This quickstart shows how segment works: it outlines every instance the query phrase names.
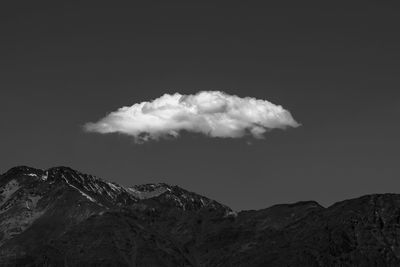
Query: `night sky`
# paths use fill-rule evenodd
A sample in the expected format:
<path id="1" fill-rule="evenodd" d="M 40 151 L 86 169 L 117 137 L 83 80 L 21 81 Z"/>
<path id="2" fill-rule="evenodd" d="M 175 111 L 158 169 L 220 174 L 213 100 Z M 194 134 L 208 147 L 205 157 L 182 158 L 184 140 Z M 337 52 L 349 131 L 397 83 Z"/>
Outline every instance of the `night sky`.
<path id="1" fill-rule="evenodd" d="M 137 6 L 134 1 L 98 1 L 73 4 L 54 1 L 46 3 L 14 1 L 0 8 L 0 154 L 0 173 L 16 165 L 26 165 L 43 169 L 56 166 L 68 166 L 127 186 L 141 183 L 160 182 L 175 184 L 228 205 L 236 210 L 265 208 L 271 205 L 313 199 L 324 205 L 369 193 L 400 192 L 400 140 L 400 8 L 390 1 L 279 1 L 261 6 L 244 1 L 233 1 L 207 4 L 203 1 L 171 1 L 149 2 Z M 102 135 L 83 131 L 85 123 L 97 120 L 120 107 L 157 98 L 166 93 L 193 94 L 202 90 L 219 90 L 242 97 L 248 96 L 271 101 L 289 110 L 302 127 L 270 131 L 262 140 L 245 138 L 210 138 L 197 134 L 185 133 L 178 138 L 136 144 L 132 137 L 119 134 Z"/>

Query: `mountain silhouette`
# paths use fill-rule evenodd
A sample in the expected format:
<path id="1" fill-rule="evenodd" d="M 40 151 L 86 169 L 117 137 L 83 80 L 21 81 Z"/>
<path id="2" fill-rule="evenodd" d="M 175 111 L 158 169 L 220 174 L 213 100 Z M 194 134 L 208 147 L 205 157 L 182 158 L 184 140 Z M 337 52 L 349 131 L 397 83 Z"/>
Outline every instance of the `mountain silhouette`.
<path id="1" fill-rule="evenodd" d="M 59 167 L 42 170 L 19 165 L 0 175 L 0 266 L 175 266 L 277 266 L 400 266 L 400 194 L 376 194 L 339 202 L 325 209 L 315 201 L 305 201 L 292 204 L 280 204 L 265 209 L 236 212 L 221 203 L 179 187 L 163 183 L 138 185 L 126 187 L 65 167 Z"/>

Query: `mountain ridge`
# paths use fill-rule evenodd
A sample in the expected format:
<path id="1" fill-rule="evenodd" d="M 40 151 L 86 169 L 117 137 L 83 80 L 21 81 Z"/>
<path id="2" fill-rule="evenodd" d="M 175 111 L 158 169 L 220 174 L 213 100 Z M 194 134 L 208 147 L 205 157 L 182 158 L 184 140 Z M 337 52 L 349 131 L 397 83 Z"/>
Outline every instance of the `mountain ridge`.
<path id="1" fill-rule="evenodd" d="M 400 266 L 400 195 L 391 193 L 383 194 L 372 194 L 338 202 L 325 208 L 315 201 L 303 201 L 287 204 L 279 204 L 263 209 L 236 212 L 221 203 L 176 186 L 163 183 L 153 183 L 124 187 L 112 182 L 62 166 L 44 170 L 23 166 L 17 166 L 0 175 L 0 266 L 7 266 L 300 266 Z"/>

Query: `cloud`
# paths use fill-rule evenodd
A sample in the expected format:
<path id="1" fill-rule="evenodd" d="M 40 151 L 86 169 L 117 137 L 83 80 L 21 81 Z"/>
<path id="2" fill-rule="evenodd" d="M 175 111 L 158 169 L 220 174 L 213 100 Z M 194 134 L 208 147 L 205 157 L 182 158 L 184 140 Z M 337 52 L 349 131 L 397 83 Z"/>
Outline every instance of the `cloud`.
<path id="1" fill-rule="evenodd" d="M 137 142 L 152 140 L 170 136 L 177 137 L 181 131 L 199 133 L 210 137 L 229 138 L 238 138 L 249 135 L 255 138 L 263 138 L 265 133 L 269 130 L 278 128 L 283 129 L 290 127 L 298 127 L 299 123 L 295 121 L 289 111 L 285 110 L 282 106 L 276 105 L 268 101 L 249 97 L 241 97 L 234 95 L 230 95 L 220 91 L 202 91 L 192 95 L 184 95 L 177 93 L 171 95 L 167 94 L 148 102 L 142 102 L 127 107 L 123 107 L 94 123 L 87 123 L 84 127 L 86 131 L 104 134 L 111 133 L 119 133 L 133 136 Z"/>

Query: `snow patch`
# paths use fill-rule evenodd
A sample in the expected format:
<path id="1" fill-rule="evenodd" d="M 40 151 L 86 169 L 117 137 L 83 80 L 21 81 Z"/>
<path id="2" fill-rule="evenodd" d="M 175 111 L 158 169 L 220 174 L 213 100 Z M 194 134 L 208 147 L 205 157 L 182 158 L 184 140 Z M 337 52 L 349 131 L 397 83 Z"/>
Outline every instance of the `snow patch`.
<path id="1" fill-rule="evenodd" d="M 132 195 L 137 198 L 142 199 L 146 199 L 156 197 L 168 191 L 169 192 L 171 191 L 167 188 L 163 187 L 154 188 L 156 187 L 153 185 L 151 185 L 152 189 L 155 189 L 152 191 L 141 191 L 134 188 L 127 188 L 127 191 Z"/>
<path id="2" fill-rule="evenodd" d="M 80 192 L 82 196 L 86 197 L 88 200 L 97 204 L 98 204 L 97 201 L 85 193 L 83 192 L 75 186 L 70 183 L 69 182 L 65 177 L 63 174 L 62 177 L 66 182 L 68 185 L 75 189 L 79 192 Z"/>
<path id="3" fill-rule="evenodd" d="M 121 188 L 120 188 L 114 184 L 110 182 L 106 183 L 109 185 L 111 189 L 118 192 L 121 191 Z"/>
<path id="4" fill-rule="evenodd" d="M 47 171 L 39 178 L 43 181 L 46 181 L 48 178 L 48 171 Z"/>

